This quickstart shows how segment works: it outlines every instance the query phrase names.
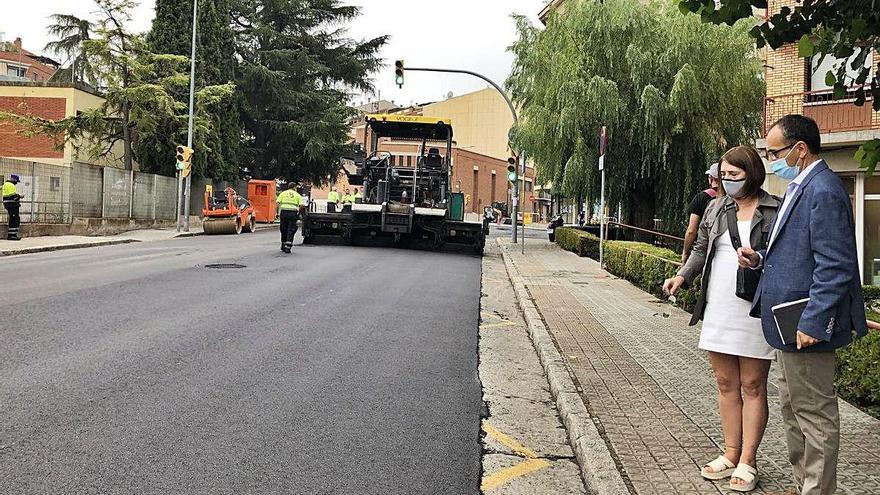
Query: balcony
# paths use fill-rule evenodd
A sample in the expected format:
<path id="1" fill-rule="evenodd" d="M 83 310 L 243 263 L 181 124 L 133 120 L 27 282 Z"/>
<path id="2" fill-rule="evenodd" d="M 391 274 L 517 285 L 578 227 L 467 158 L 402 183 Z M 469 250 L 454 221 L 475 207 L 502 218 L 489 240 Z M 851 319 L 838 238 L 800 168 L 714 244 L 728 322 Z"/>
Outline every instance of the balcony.
<path id="1" fill-rule="evenodd" d="M 880 112 L 872 112 L 872 98 L 868 98 L 863 106 L 855 106 L 853 97 L 833 101 L 831 89 L 819 91 L 809 91 L 773 96 L 769 96 L 764 99 L 763 120 L 763 132 L 765 136 L 769 127 L 782 116 L 793 113 L 803 114 L 814 119 L 823 134 L 843 132 L 880 130 Z"/>

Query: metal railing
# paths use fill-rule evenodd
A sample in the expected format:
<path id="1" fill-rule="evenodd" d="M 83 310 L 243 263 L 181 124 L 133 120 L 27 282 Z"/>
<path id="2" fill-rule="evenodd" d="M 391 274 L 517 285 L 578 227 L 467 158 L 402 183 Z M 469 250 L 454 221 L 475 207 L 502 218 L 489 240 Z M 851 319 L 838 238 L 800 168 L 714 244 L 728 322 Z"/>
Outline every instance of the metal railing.
<path id="1" fill-rule="evenodd" d="M 802 114 L 812 118 L 816 121 L 823 133 L 852 131 L 874 129 L 880 129 L 880 112 L 872 112 L 872 98 L 868 96 L 863 106 L 855 106 L 854 90 L 850 89 L 843 99 L 834 100 L 832 90 L 827 90 L 807 91 L 778 95 L 768 96 L 764 99 L 763 116 L 763 134 L 777 120 L 787 114 Z"/>

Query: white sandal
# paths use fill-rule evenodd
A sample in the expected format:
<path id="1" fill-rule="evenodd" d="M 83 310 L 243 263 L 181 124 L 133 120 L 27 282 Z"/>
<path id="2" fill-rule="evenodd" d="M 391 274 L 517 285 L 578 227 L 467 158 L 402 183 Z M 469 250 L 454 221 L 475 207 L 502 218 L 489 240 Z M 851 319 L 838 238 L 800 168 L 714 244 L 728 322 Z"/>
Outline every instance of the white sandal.
<path id="1" fill-rule="evenodd" d="M 710 462 L 702 468 L 701 473 L 704 478 L 710 480 L 719 480 L 729 478 L 735 470 L 735 464 L 723 455 L 722 455 Z"/>
<path id="2" fill-rule="evenodd" d="M 740 463 L 732 474 L 731 478 L 738 478 L 744 482 L 744 483 L 735 484 L 731 482 L 729 485 L 729 489 L 739 492 L 748 492 L 754 490 L 757 484 L 757 469 L 747 464 Z"/>

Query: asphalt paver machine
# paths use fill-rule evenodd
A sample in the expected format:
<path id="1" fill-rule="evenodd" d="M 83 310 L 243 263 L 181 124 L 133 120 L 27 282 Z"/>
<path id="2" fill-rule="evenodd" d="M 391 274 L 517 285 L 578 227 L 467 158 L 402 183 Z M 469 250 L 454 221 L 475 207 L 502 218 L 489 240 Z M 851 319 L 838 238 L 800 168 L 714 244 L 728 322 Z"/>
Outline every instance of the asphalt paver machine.
<path id="1" fill-rule="evenodd" d="M 388 114 L 366 115 L 364 134 L 365 152 L 355 160 L 356 169 L 353 173 L 346 169 L 350 185 L 363 186 L 362 197 L 357 202 L 334 213 L 316 211 L 315 205 L 310 205 L 303 219 L 303 234 L 306 244 L 324 236 L 338 236 L 353 245 L 363 239 L 380 237 L 391 238 L 395 244 L 419 244 L 436 250 L 447 244 L 470 245 L 477 253 L 482 253 L 489 227 L 486 217 L 477 222 L 465 221 L 463 194 L 451 192 L 453 128 L 449 120 L 429 117 Z M 389 140 L 411 143 L 418 146 L 417 156 L 406 165 L 401 157 L 380 149 L 382 143 Z"/>

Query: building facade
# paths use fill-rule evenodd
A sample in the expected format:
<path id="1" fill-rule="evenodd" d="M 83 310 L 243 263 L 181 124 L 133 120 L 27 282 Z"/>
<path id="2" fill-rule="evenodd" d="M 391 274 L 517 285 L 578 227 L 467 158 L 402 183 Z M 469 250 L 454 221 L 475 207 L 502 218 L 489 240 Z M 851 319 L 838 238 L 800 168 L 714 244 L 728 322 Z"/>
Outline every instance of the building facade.
<path id="1" fill-rule="evenodd" d="M 807 59 L 799 57 L 796 44 L 788 44 L 776 50 L 766 50 L 765 55 L 766 94 L 763 110 L 763 128 L 764 134 L 775 121 L 786 114 L 796 113 L 812 117 L 820 127 L 823 151 L 822 156 L 833 170 L 839 174 L 851 197 L 856 225 L 857 244 L 864 283 L 880 284 L 880 176 L 867 177 L 853 156 L 858 147 L 869 139 L 880 138 L 880 112 L 872 111 L 872 101 L 869 97 L 863 106 L 855 106 L 853 98 L 832 99 L 832 88 L 825 84 L 825 74 L 840 62 L 832 57 Z M 767 189 L 774 194 L 785 194 L 786 182 L 768 173 Z M 794 8 L 795 0 L 771 0 L 767 5 L 771 15 L 786 6 Z M 865 64 L 872 68 L 871 79 L 880 69 L 880 54 L 870 53 Z M 766 141 L 760 138 L 756 144 L 759 149 L 766 149 Z"/>
<path id="2" fill-rule="evenodd" d="M 15 42 L 0 42 L 0 78 L 6 80 L 40 82 L 46 82 L 53 76 L 60 65 L 52 59 L 35 54 L 22 48 L 22 38 L 16 38 Z"/>
<path id="3" fill-rule="evenodd" d="M 0 112 L 58 120 L 74 116 L 81 112 L 98 107 L 105 101 L 101 96 L 86 86 L 68 83 L 45 83 L 0 81 Z M 74 143 L 62 143 L 61 136 L 55 137 L 43 135 L 31 136 L 22 135 L 20 127 L 10 122 L 0 120 L 0 157 L 32 161 L 53 165 L 71 166 L 72 162 L 79 162 L 103 166 L 122 167 L 122 145 L 118 142 L 105 157 L 91 158 L 84 151 L 78 151 Z"/>

